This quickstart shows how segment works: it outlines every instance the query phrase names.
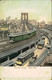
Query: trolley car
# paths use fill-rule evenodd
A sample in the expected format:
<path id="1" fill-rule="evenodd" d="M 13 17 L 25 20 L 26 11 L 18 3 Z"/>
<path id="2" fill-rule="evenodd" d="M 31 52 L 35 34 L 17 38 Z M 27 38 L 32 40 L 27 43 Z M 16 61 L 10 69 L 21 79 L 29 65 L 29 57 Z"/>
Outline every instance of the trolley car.
<path id="1" fill-rule="evenodd" d="M 45 43 L 44 39 L 43 41 L 42 39 L 39 43 L 38 41 L 37 47 L 38 49 L 42 49 L 44 47 Z"/>
<path id="2" fill-rule="evenodd" d="M 36 36 L 36 29 L 32 30 L 31 30 L 28 32 L 16 33 L 11 33 L 9 36 L 10 41 L 15 42 L 17 42 L 28 39 L 34 36 Z"/>
<path id="3" fill-rule="evenodd" d="M 34 57 L 34 52 L 35 48 L 31 49 L 23 53 L 22 53 L 18 56 L 16 64 L 20 66 L 22 66 L 22 64 L 32 57 L 33 55 Z"/>

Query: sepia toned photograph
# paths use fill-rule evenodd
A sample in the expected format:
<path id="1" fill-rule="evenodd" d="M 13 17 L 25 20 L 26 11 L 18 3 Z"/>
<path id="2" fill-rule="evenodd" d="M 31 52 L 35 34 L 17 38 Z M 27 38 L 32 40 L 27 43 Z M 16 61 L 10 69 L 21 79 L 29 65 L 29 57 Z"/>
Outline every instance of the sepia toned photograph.
<path id="1" fill-rule="evenodd" d="M 0 77 L 2 77 L 2 79 L 0 79 L 1 80 L 51 80 L 52 76 L 51 74 L 52 66 L 52 25 L 51 12 L 51 8 L 52 0 L 0 0 Z M 38 75 L 39 74 L 41 75 Z"/>

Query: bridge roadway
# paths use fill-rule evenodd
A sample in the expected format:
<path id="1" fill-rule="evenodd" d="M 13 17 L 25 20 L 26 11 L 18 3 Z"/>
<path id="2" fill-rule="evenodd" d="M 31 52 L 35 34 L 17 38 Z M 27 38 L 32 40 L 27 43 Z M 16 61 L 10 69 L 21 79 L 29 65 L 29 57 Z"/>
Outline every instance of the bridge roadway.
<path id="1" fill-rule="evenodd" d="M 44 47 L 40 53 L 38 52 L 39 54 L 38 58 L 31 64 L 28 66 L 40 66 L 40 65 L 49 54 L 48 51 L 49 50 L 45 48 Z"/>
<path id="2" fill-rule="evenodd" d="M 4 51 L 0 52 L 0 58 L 5 57 L 3 56 L 7 56 L 16 52 L 23 49 L 23 48 L 33 45 L 31 44 L 36 44 L 36 43 L 41 37 L 41 35 L 38 31 L 36 35 L 37 36 L 35 36 L 31 38 L 20 42 L 14 43 L 14 45 L 12 44 L 11 43 L 10 48 L 5 50 L 4 48 Z M 5 47 L 5 46 L 4 45 L 4 47 Z"/>

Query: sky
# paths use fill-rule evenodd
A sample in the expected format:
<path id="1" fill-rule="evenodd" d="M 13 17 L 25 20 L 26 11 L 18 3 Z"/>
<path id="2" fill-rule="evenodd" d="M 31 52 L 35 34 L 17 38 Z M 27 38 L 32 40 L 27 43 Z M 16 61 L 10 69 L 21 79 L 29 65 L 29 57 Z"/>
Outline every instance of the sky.
<path id="1" fill-rule="evenodd" d="M 11 17 L 13 20 L 16 16 L 18 20 L 19 19 L 21 18 L 21 13 L 24 12 L 28 12 L 29 18 L 28 16 L 29 20 L 33 20 L 34 19 L 38 21 L 42 21 L 43 20 L 47 22 L 47 21 L 51 21 L 51 0 L 0 0 L 0 19 L 7 19 L 5 18 L 11 16 Z"/>

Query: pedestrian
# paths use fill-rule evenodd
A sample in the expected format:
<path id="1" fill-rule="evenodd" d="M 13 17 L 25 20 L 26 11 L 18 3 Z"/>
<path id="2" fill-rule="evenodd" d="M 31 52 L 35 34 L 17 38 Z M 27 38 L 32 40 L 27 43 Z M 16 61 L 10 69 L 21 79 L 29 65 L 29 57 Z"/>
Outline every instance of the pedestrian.
<path id="1" fill-rule="evenodd" d="M 38 55 L 36 55 L 35 60 L 36 60 Z"/>

